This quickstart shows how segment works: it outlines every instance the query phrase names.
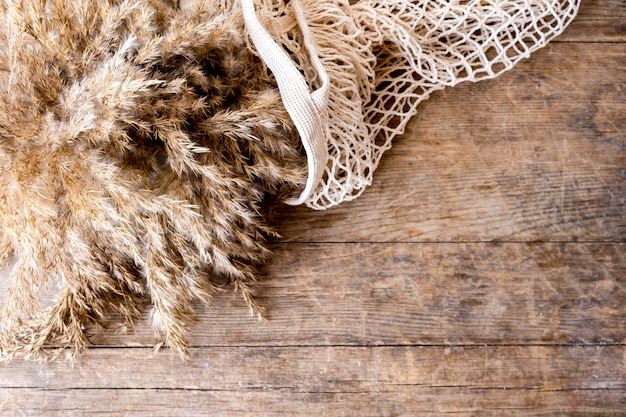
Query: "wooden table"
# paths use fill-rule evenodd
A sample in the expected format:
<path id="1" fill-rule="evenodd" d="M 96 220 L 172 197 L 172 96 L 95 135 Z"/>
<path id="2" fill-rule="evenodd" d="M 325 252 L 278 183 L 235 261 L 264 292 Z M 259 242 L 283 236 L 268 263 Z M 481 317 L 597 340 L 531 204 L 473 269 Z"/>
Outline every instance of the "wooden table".
<path id="1" fill-rule="evenodd" d="M 201 309 L 200 322 L 192 328 L 193 361 L 184 363 L 170 350 L 152 351 L 155 340 L 146 322 L 125 334 L 102 333 L 94 336 L 95 346 L 72 365 L 62 360 L 46 365 L 17 360 L 0 368 L 0 415 L 5 416 L 315 416 L 626 415 L 626 3 L 622 0 L 584 0 L 579 16 L 561 37 L 504 75 L 492 81 L 464 85 L 435 94 L 423 104 L 406 133 L 384 157 L 372 187 L 359 199 L 322 213 L 302 208 L 283 210 L 279 226 L 283 239 L 273 244 L 274 258 L 263 271 L 258 296 L 270 315 L 265 325 L 249 317 L 241 298 L 229 293 L 216 297 L 213 310 Z"/>

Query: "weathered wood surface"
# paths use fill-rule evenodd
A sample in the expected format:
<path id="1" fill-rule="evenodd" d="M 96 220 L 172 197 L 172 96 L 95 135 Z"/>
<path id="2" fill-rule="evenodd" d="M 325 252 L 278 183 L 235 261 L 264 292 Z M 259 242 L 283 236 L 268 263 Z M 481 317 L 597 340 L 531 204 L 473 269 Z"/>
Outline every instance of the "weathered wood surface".
<path id="1" fill-rule="evenodd" d="M 263 324 L 248 316 L 244 302 L 236 295 L 217 296 L 212 310 L 202 310 L 200 323 L 191 328 L 193 346 L 358 346 L 362 345 L 583 344 L 626 343 L 626 244 L 517 244 L 382 244 L 283 244 L 274 247 L 274 260 L 263 273 L 258 292 L 260 303 L 268 308 L 269 321 Z M 152 332 L 146 325 L 139 325 L 129 334 L 115 334 L 113 330 L 93 337 L 94 343 L 103 346 L 148 345 L 156 343 Z"/>
<path id="2" fill-rule="evenodd" d="M 578 16 L 571 24 L 569 28 L 558 38 L 557 42 L 566 42 L 570 41 L 587 43 L 592 42 L 596 43 L 617 42 L 626 42 L 626 20 L 624 16 L 624 0 L 582 0 Z"/>
<path id="3" fill-rule="evenodd" d="M 179 359 L 170 354 L 156 354 L 146 349 L 93 349 L 72 369 L 61 363 L 50 364 L 44 369 L 39 365 L 30 364 L 30 372 L 20 365 L 0 383 L 4 393 L 13 395 L 4 403 L 31 414 L 64 411 L 69 415 L 100 414 L 115 416 L 134 415 L 247 415 L 342 415 L 357 416 L 414 415 L 469 415 L 478 411 L 493 415 L 518 412 L 527 415 L 551 415 L 565 411 L 569 413 L 621 412 L 625 406 L 626 373 L 623 347 L 539 347 L 535 346 L 511 347 L 367 347 L 351 348 L 330 346 L 312 348 L 242 347 L 234 349 L 206 348 L 194 350 L 195 363 L 180 364 Z M 237 364 L 244 372 L 233 372 L 233 363 Z"/>
<path id="4" fill-rule="evenodd" d="M 157 389 L 117 389 L 102 391 L 68 391 L 50 390 L 42 392 L 22 389 L 10 390 L 13 398 L 8 409 L 22 411 L 22 415 L 34 416 L 49 415 L 53 416 L 172 417 L 205 416 L 209 417 L 236 416 L 254 417 L 259 416 L 357 416 L 362 417 L 423 416 L 444 416 L 467 417 L 479 415 L 496 417 L 518 415 L 527 416 L 614 417 L 623 416 L 624 402 L 617 391 L 560 390 L 528 392 L 528 390 L 486 389 L 463 387 L 426 388 L 419 390 L 401 386 L 390 391 L 358 392 L 304 392 L 281 389 L 277 390 L 254 389 L 237 391 L 216 391 Z"/>
<path id="5" fill-rule="evenodd" d="M 622 0 L 584 0 L 578 18 L 558 40 L 494 81 L 463 85 L 433 94 L 382 162 L 372 186 L 360 199 L 325 212 L 313 212 L 304 208 L 284 209 L 278 227 L 284 238 L 273 244 L 274 259 L 262 272 L 258 298 L 270 313 L 267 324 L 249 318 L 243 302 L 230 292 L 216 296 L 213 309 L 201 309 L 198 323 L 191 328 L 192 362 L 184 363 L 170 350 L 152 351 L 156 339 L 145 322 L 123 335 L 110 329 L 93 334 L 94 347 L 72 365 L 62 360 L 45 365 L 16 361 L 0 366 L 0 415 L 5 416 L 279 416 L 422 416 L 435 415 L 614 416 L 626 414 L 626 54 L 626 3 Z"/>

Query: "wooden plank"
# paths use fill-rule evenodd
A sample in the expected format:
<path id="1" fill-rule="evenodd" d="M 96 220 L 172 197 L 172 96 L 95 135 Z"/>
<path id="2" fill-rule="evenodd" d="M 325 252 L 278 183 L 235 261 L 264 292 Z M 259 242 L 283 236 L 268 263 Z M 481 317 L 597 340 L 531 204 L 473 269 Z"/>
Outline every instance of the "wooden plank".
<path id="1" fill-rule="evenodd" d="M 626 78 L 626 43 L 601 45 L 563 44 L 548 46 L 497 79 L 474 84 L 466 84 L 437 93 L 422 104 L 406 133 L 385 156 L 374 176 L 374 184 L 358 199 L 323 212 L 314 212 L 304 207 L 286 209 L 281 213 L 279 229 L 285 241 L 348 242 L 492 241 L 626 241 Z"/>
<path id="2" fill-rule="evenodd" d="M 154 354 L 144 349 L 100 349 L 91 351 L 71 369 L 65 363 L 52 363 L 43 368 L 36 364 L 15 362 L 0 369 L 0 411 L 14 415 L 55 415 L 58 410 L 67 415 L 147 415 L 248 415 L 320 415 L 399 416 L 447 414 L 502 413 L 509 415 L 557 415 L 563 413 L 607 413 L 624 411 L 626 387 L 625 346 L 585 347 L 553 347 L 520 346 L 516 347 L 387 347 L 352 348 L 338 347 L 303 348 L 206 348 L 193 350 L 195 362 L 181 364 L 179 358 L 162 353 Z"/>
<path id="3" fill-rule="evenodd" d="M 320 393 L 294 392 L 287 390 L 262 390 L 245 392 L 147 389 L 147 390 L 47 391 L 41 392 L 21 389 L 2 391 L 0 401 L 0 411 L 12 412 L 17 416 L 57 416 L 76 417 L 80 416 L 135 417 L 182 417 L 195 416 L 228 417 L 316 416 L 403 417 L 452 415 L 456 417 L 485 416 L 550 416 L 561 415 L 587 417 L 600 417 L 623 416 L 624 403 L 623 393 L 608 390 L 590 391 L 570 391 L 560 393 L 470 389 L 461 388 L 423 389 L 418 392 L 413 387 L 399 387 L 390 392 L 362 392 Z"/>
<path id="4" fill-rule="evenodd" d="M 64 360 L 43 365 L 34 362 L 15 361 L 0 368 L 0 388 L 23 388 L 47 390 L 101 389 L 106 388 L 133 389 L 184 389 L 229 391 L 267 389 L 287 389 L 311 392 L 370 391 L 390 391 L 394 386 L 460 387 L 476 389 L 499 389 L 563 391 L 570 390 L 626 390 L 626 345 L 612 346 L 525 346 L 430 346 L 352 347 L 331 346 L 311 347 L 227 347 L 197 348 L 192 350 L 192 361 L 184 362 L 173 352 L 165 351 L 156 352 L 146 348 L 116 348 L 91 350 L 69 366 Z"/>
<path id="5" fill-rule="evenodd" d="M 563 34 L 556 39 L 556 42 L 626 42 L 626 3 L 622 0 L 583 0 L 577 16 Z"/>
<path id="6" fill-rule="evenodd" d="M 269 322 L 261 323 L 247 315 L 247 310 L 239 296 L 228 293 L 215 296 L 213 310 L 200 309 L 199 323 L 190 328 L 190 341 L 195 346 L 308 346 L 331 345 L 528 344 L 590 344 L 626 342 L 626 244 L 567 244 L 472 243 L 468 244 L 286 244 L 275 245 L 273 261 L 266 269 L 259 284 L 259 302 L 268 309 Z M 152 346 L 156 341 L 148 325 L 141 321 L 127 334 L 117 334 L 115 328 L 94 334 L 93 343 L 103 346 Z"/>
<path id="7" fill-rule="evenodd" d="M 582 0 L 580 6 L 578 15 L 575 20 L 594 20 L 598 21 L 607 20 L 614 20 L 624 22 L 623 19 L 626 15 L 626 6 L 622 0 Z"/>

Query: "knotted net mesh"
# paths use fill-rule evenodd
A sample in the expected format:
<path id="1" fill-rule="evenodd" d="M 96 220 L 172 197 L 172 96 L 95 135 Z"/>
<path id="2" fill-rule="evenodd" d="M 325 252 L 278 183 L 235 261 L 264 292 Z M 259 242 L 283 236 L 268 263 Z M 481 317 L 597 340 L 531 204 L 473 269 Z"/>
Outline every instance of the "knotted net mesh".
<path id="1" fill-rule="evenodd" d="M 492 78 L 509 69 L 562 32 L 576 14 L 580 0 L 370 0 L 352 1 L 330 0 L 294 0 L 290 1 L 263 0 L 256 3 L 257 13 L 269 33 L 289 54 L 313 90 L 319 86 L 319 79 L 310 62 L 311 47 L 307 48 L 293 13 L 294 3 L 302 11 L 316 43 L 314 51 L 322 62 L 330 80 L 327 121 L 328 158 L 323 176 L 305 203 L 313 209 L 324 209 L 358 197 L 372 182 L 372 176 L 384 152 L 390 148 L 394 138 L 403 132 L 408 121 L 415 114 L 417 106 L 434 91 L 466 81 L 477 81 Z"/>

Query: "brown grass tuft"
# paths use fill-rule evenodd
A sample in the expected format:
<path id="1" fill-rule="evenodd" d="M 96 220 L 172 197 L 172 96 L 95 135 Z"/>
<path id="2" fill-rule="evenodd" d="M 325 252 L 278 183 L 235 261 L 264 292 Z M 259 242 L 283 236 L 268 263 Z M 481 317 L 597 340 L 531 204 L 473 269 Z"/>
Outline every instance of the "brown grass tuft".
<path id="1" fill-rule="evenodd" d="M 261 206 L 267 196 L 296 192 L 306 180 L 306 165 L 296 133 L 267 71 L 246 45 L 244 29 L 236 6 L 220 1 L 218 11 L 207 3 L 190 17 L 165 0 L 122 1 L 88 0 L 2 1 L 0 13 L 0 261 L 15 260 L 0 322 L 1 356 L 47 357 L 48 347 L 81 350 L 88 345 L 88 330 L 117 315 L 131 323 L 140 313 L 139 301 L 149 300 L 153 325 L 165 344 L 186 354 L 186 326 L 194 319 L 193 300 L 209 301 L 218 288 L 206 277 L 220 275 L 242 294 L 253 312 L 260 312 L 253 298 L 254 269 L 269 256 L 264 237 L 271 232 Z M 44 293 L 53 293 L 52 303 L 41 302 Z"/>

